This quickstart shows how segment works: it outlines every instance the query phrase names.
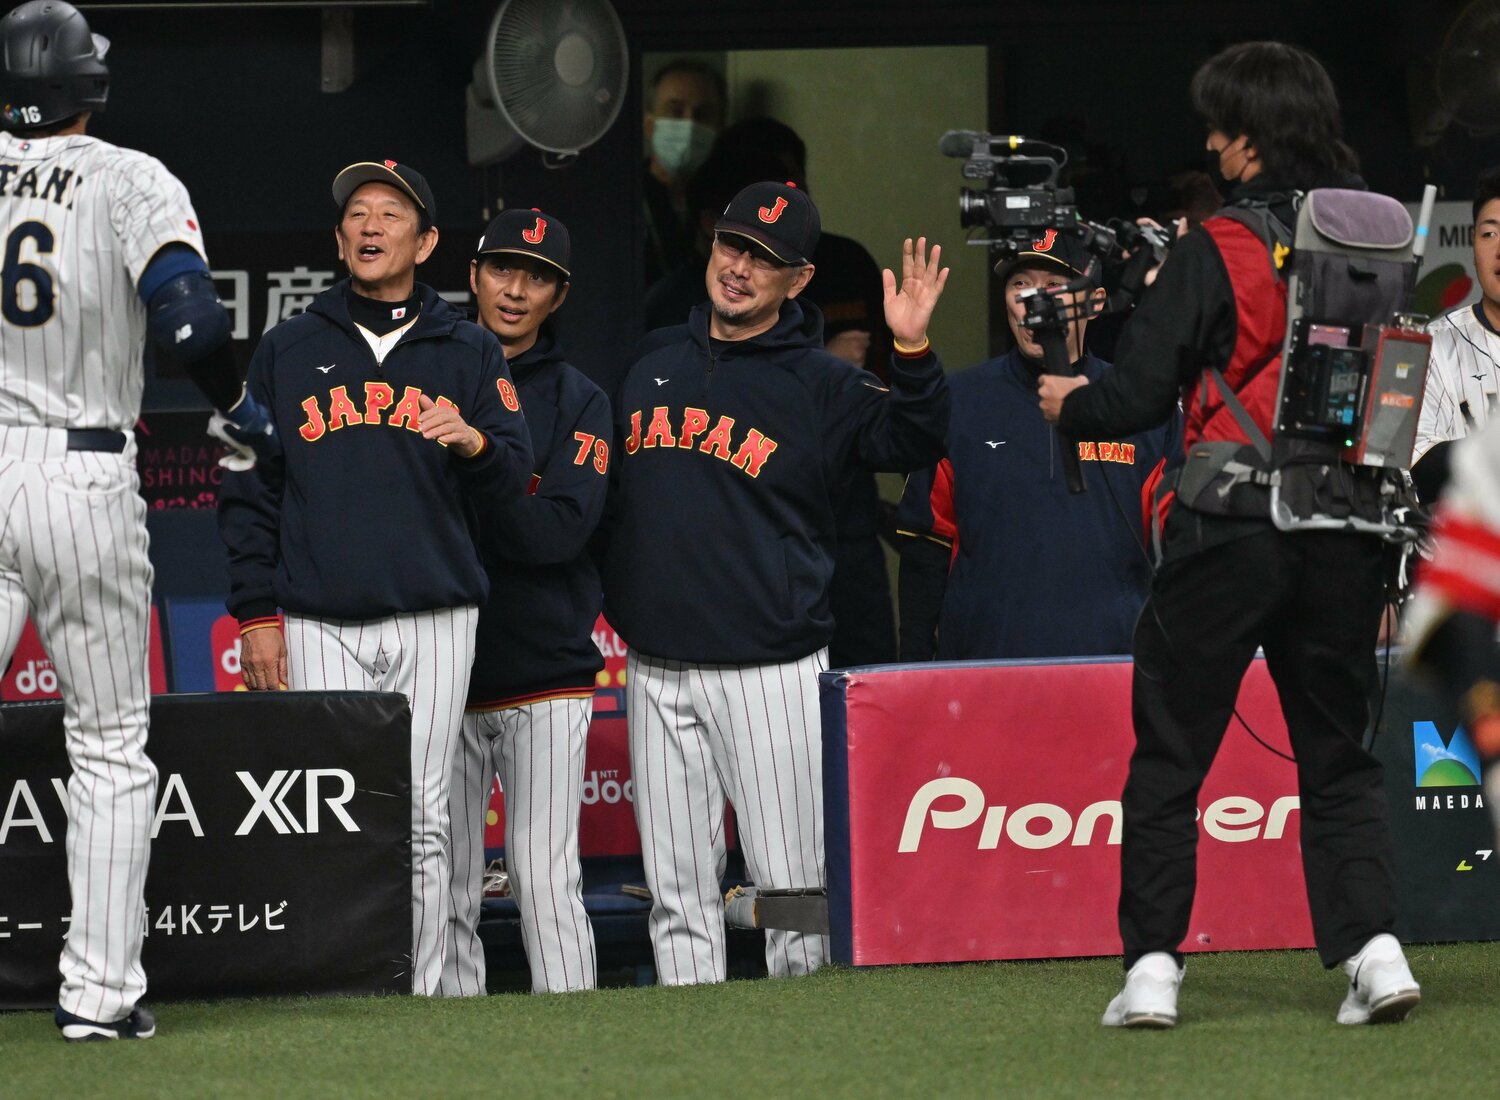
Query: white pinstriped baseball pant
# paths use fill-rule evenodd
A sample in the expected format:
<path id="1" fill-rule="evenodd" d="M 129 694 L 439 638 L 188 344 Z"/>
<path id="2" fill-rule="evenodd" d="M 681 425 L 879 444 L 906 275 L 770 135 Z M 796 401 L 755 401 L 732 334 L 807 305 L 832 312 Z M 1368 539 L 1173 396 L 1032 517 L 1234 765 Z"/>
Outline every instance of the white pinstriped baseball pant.
<path id="1" fill-rule="evenodd" d="M 452 873 L 449 927 L 441 993 L 448 996 L 476 996 L 485 993 L 485 960 L 478 934 L 484 860 L 484 820 L 493 776 L 498 772 L 505 799 L 505 857 L 512 893 L 520 912 L 523 942 L 531 971 L 533 992 L 565 992 L 596 987 L 596 968 L 594 933 L 583 904 L 579 825 L 586 742 L 592 711 L 592 698 L 551 700 L 465 715 L 450 791 Z"/>
<path id="2" fill-rule="evenodd" d="M 828 667 L 826 648 L 797 661 L 775 664 L 692 664 L 648 657 L 631 650 L 627 660 L 628 727 L 637 824 L 641 835 L 647 884 L 655 900 L 649 922 L 659 982 L 669 985 L 724 981 L 726 974 L 725 924 L 721 882 L 727 860 L 723 809 L 726 797 L 734 806 L 738 837 L 752 881 L 763 889 L 824 886 L 821 736 L 817 675 Z M 769 974 L 779 977 L 809 973 L 828 960 L 827 936 L 772 930 L 765 933 Z"/>
<path id="3" fill-rule="evenodd" d="M 66 1011 L 89 1020 L 111 1022 L 127 1017 L 147 987 L 140 959 L 145 923 L 144 892 L 158 772 L 145 753 L 149 715 L 148 637 L 152 580 L 144 502 L 138 492 L 134 441 L 128 432 L 125 452 L 68 451 L 65 430 L 0 426 L 0 669 L 13 655 L 29 611 L 57 674 L 64 700 L 64 734 L 70 765 L 66 846 L 72 915 L 62 953 L 59 1004 Z"/>
<path id="4" fill-rule="evenodd" d="M 363 620 L 336 620 L 289 614 L 285 616 L 289 687 L 293 690 L 360 690 L 400 692 L 409 699 L 411 710 L 413 993 L 435 996 L 441 983 L 444 935 L 448 918 L 448 788 L 472 665 L 478 608 L 470 605 Z"/>

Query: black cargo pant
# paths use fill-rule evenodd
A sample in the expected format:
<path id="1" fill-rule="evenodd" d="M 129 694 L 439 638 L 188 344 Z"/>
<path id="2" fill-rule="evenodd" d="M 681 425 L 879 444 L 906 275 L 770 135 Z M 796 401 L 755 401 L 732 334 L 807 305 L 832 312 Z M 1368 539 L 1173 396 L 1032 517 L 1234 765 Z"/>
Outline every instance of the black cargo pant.
<path id="1" fill-rule="evenodd" d="M 1134 638 L 1133 718 L 1137 740 L 1123 797 L 1122 874 L 1119 920 L 1127 969 L 1146 952 L 1176 953 L 1187 932 L 1196 883 L 1196 798 L 1229 723 L 1241 680 L 1260 646 L 1278 692 L 1297 763 L 1303 867 L 1316 943 L 1323 963 L 1330 968 L 1358 951 L 1371 936 L 1392 930 L 1395 918 L 1393 852 L 1379 762 L 1361 746 L 1369 714 L 1368 689 L 1382 603 L 1382 543 L 1373 537 L 1330 532 L 1282 533 L 1267 525 L 1265 530 L 1166 561 L 1156 576 Z"/>

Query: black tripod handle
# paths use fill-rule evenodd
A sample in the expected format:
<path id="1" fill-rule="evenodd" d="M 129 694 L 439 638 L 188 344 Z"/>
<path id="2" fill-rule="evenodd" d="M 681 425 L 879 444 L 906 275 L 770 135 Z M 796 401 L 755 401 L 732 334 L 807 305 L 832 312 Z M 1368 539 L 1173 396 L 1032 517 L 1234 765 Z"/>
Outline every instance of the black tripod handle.
<path id="1" fill-rule="evenodd" d="M 1050 328 L 1034 330 L 1034 334 L 1044 353 L 1044 364 L 1047 374 L 1068 377 L 1075 375 L 1071 360 L 1067 353 L 1065 332 Z M 1077 443 L 1058 428 L 1057 435 L 1066 482 L 1070 493 L 1084 493 L 1086 489 L 1079 458 Z"/>

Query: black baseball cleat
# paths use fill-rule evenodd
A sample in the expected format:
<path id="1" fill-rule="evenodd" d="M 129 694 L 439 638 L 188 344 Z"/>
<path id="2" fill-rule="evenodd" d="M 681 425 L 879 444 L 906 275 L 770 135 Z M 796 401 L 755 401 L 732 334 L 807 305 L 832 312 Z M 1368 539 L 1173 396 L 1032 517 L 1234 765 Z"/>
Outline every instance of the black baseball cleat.
<path id="1" fill-rule="evenodd" d="M 129 1015 L 120 1021 L 104 1023 L 87 1020 L 72 1014 L 59 1007 L 55 1011 L 55 1021 L 65 1040 L 72 1042 L 88 1042 L 118 1040 L 148 1039 L 155 1035 L 155 1018 L 147 1009 L 137 1006 Z"/>

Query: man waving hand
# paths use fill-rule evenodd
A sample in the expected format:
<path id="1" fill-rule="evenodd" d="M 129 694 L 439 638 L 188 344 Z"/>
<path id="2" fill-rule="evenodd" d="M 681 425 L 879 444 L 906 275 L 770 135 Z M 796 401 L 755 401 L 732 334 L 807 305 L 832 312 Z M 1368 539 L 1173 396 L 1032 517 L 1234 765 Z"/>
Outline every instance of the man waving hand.
<path id="1" fill-rule="evenodd" d="M 870 374 L 823 351 L 821 313 L 799 297 L 815 274 L 810 258 L 821 232 L 818 212 L 806 194 L 789 184 L 762 181 L 738 193 L 717 224 L 706 279 L 709 300 L 693 310 L 687 325 L 655 332 L 622 385 L 616 406 L 618 483 L 611 509 L 605 579 L 606 615 L 630 646 L 627 671 L 630 748 L 647 881 L 655 901 L 650 923 L 659 979 L 666 985 L 723 981 L 726 963 L 720 882 L 725 860 L 723 802 L 732 801 L 749 874 L 762 889 L 824 885 L 821 757 L 817 685 L 834 625 L 827 598 L 836 537 L 829 491 L 855 460 L 880 470 L 911 471 L 940 457 L 949 412 L 942 366 L 927 344 L 926 327 L 949 274 L 923 238 L 904 242 L 901 282 L 885 271 L 885 314 L 896 343 L 889 390 Z M 768 968 L 775 977 L 810 972 L 827 960 L 827 937 L 774 930 L 767 935 Z"/>

